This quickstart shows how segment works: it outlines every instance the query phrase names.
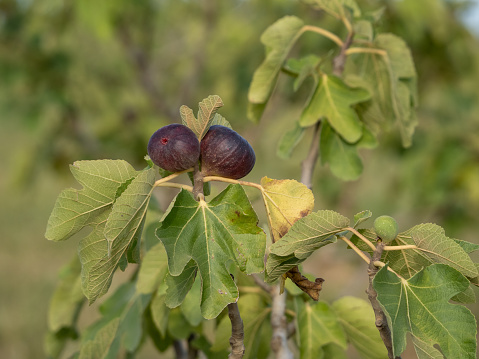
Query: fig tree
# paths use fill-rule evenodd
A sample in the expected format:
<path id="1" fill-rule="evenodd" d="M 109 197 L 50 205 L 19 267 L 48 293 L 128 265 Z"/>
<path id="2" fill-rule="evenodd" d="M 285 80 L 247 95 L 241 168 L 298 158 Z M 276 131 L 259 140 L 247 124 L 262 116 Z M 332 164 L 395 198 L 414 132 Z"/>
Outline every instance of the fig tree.
<path id="1" fill-rule="evenodd" d="M 393 240 L 397 237 L 398 233 L 398 225 L 395 219 L 389 216 L 384 215 L 376 218 L 374 222 L 374 230 L 378 237 L 382 239 L 385 242 L 389 242 Z"/>
<path id="2" fill-rule="evenodd" d="M 168 171 L 177 172 L 193 167 L 198 162 L 200 154 L 200 145 L 196 136 L 192 130 L 185 126 L 180 124 L 170 124 L 159 129 L 151 136 L 147 148 L 148 154 L 153 162 L 160 167 Z"/>
<path id="3" fill-rule="evenodd" d="M 239 179 L 247 175 L 253 169 L 255 162 L 255 154 L 253 149 L 249 143 L 235 131 L 227 127 L 219 125 L 212 125 L 201 141 L 200 146 L 200 150 L 201 172 L 206 176 L 219 176 L 234 179 Z"/>

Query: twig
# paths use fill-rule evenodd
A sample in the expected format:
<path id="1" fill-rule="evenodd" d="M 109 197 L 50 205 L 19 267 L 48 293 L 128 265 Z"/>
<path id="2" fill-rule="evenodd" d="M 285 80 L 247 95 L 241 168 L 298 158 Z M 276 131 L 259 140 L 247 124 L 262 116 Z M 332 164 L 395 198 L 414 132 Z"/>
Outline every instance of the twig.
<path id="1" fill-rule="evenodd" d="M 354 34 L 355 33 L 351 30 L 350 30 L 347 37 L 345 41 L 341 47 L 340 53 L 333 59 L 333 74 L 340 77 L 343 72 L 347 56 L 346 50 L 351 46 L 353 40 Z"/>
<path id="2" fill-rule="evenodd" d="M 232 327 L 232 334 L 230 338 L 230 343 L 232 350 L 228 357 L 228 358 L 233 359 L 239 359 L 243 358 L 245 350 L 244 341 L 244 331 L 243 322 L 241 318 L 237 302 L 232 303 L 228 304 L 228 315 L 230 319 Z"/>
<path id="3" fill-rule="evenodd" d="M 366 292 L 373 308 L 375 315 L 375 324 L 379 331 L 382 339 L 387 349 L 389 359 L 394 359 L 392 345 L 392 341 L 391 332 L 387 322 L 387 319 L 385 314 L 381 308 L 378 300 L 377 299 L 377 293 L 373 286 L 373 280 L 379 269 L 375 266 L 375 262 L 380 260 L 386 243 L 379 242 L 374 252 L 369 264 L 368 270 L 369 282 L 369 286 Z M 396 357 L 396 359 L 400 359 L 400 357 Z"/>
<path id="4" fill-rule="evenodd" d="M 305 25 L 301 30 L 302 32 L 309 31 L 317 33 L 323 36 L 328 38 L 332 41 L 336 43 L 339 47 L 343 47 L 343 42 L 338 36 L 331 32 L 322 28 L 310 25 Z"/>
<path id="5" fill-rule="evenodd" d="M 251 276 L 257 285 L 263 290 L 269 294 L 271 294 L 274 287 L 264 282 L 264 280 L 256 274 L 252 274 Z"/>
<path id="6" fill-rule="evenodd" d="M 376 250 L 376 248 L 372 242 L 370 241 L 354 228 L 352 227 L 350 227 L 345 228 L 345 229 L 353 233 L 365 243 L 374 251 Z"/>
<path id="7" fill-rule="evenodd" d="M 286 291 L 283 295 L 279 293 L 279 286 L 276 286 L 274 292 L 272 292 L 272 300 L 271 323 L 273 331 L 273 335 L 271 341 L 271 347 L 274 353 L 276 359 L 293 359 L 293 355 L 288 345 L 288 327 L 285 315 L 286 303 Z"/>
<path id="8" fill-rule="evenodd" d="M 317 122 L 314 129 L 313 136 L 309 151 L 307 157 L 303 160 L 302 165 L 302 171 L 301 182 L 307 186 L 310 190 L 312 187 L 312 181 L 314 170 L 319 154 L 319 146 L 320 130 L 320 126 L 321 122 Z"/>

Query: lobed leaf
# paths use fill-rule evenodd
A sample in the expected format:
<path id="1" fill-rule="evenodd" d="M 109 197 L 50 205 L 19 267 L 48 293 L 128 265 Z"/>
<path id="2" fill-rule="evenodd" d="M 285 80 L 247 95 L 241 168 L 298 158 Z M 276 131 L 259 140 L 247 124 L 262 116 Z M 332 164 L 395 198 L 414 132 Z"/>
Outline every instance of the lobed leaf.
<path id="1" fill-rule="evenodd" d="M 202 282 L 202 289 L 201 308 L 203 317 L 210 319 L 216 317 L 226 305 L 237 300 L 238 291 L 225 265 L 231 261 L 248 274 L 262 271 L 264 267 L 263 261 L 265 245 L 265 234 L 257 225 L 257 217 L 244 191 L 240 185 L 230 185 L 209 203 L 203 201 L 199 203 L 194 200 L 191 194 L 183 190 L 177 196 L 173 207 L 157 230 L 157 235 L 163 243 L 167 252 L 169 269 L 172 276 L 179 276 L 192 259 L 197 264 Z"/>
<path id="2" fill-rule="evenodd" d="M 316 88 L 311 99 L 303 111 L 299 122 L 301 126 L 308 127 L 314 124 L 323 118 L 326 118 L 333 129 L 347 142 L 352 144 L 356 142 L 361 138 L 363 131 L 363 126 L 358 116 L 351 106 L 369 99 L 370 97 L 369 92 L 362 88 L 352 88 L 348 86 L 339 78 L 335 76 L 329 76 L 323 73 L 320 77 Z"/>
<path id="3" fill-rule="evenodd" d="M 80 246 L 80 256 L 84 261 L 88 261 L 87 273 L 84 279 L 87 288 L 86 294 L 91 304 L 99 297 L 107 292 L 111 282 L 113 274 L 120 263 L 124 259 L 130 245 L 140 238 L 149 201 L 153 190 L 156 174 L 155 169 L 151 168 L 140 173 L 116 201 L 108 218 L 105 224 L 104 231 L 104 235 L 107 241 L 107 253 L 105 254 L 104 244 L 99 242 L 99 234 L 96 232 L 90 240 L 85 240 Z M 99 247 L 96 252 L 92 252 L 92 248 L 88 248 L 89 243 Z M 91 258 L 97 259 L 101 255 L 100 259 L 92 263 Z"/>
<path id="4" fill-rule="evenodd" d="M 325 11 L 331 15 L 339 19 L 346 16 L 345 11 L 345 7 L 349 9 L 355 17 L 361 16 L 361 11 L 355 0 L 302 0 L 305 2 L 317 8 L 321 9 Z"/>
<path id="5" fill-rule="evenodd" d="M 261 180 L 261 185 L 263 188 L 263 197 L 272 233 L 274 238 L 275 243 L 288 232 L 292 225 L 300 219 L 310 214 L 314 207 L 314 196 L 311 190 L 301 183 L 294 180 L 279 180 L 271 179 L 264 176 Z"/>
<path id="6" fill-rule="evenodd" d="M 333 343 L 339 346 L 344 350 L 347 348 L 346 336 L 338 320 L 338 318 L 327 303 L 323 302 L 319 302 L 312 305 L 307 301 L 297 314 L 297 320 L 300 355 L 301 358 L 320 358 L 323 353 L 322 347 L 328 344 Z"/>
<path id="7" fill-rule="evenodd" d="M 375 325 L 375 321 L 373 309 L 369 303 L 362 299 L 354 297 L 346 296 L 336 301 L 332 304 L 332 308 L 336 314 L 349 342 L 356 348 L 362 358 L 367 359 L 382 359 L 387 358 L 387 351 L 381 339 L 378 331 Z"/>
<path id="8" fill-rule="evenodd" d="M 349 226 L 349 219 L 333 211 L 327 210 L 314 212 L 307 216 L 298 220 L 282 238 L 270 247 L 270 252 L 266 264 L 266 273 L 268 277 L 268 281 L 273 281 L 288 270 L 304 261 L 316 250 L 326 245 L 336 241 L 336 234 L 344 230 L 344 228 Z"/>
<path id="9" fill-rule="evenodd" d="M 262 34 L 261 41 L 264 45 L 266 49 L 266 57 L 262 64 L 258 67 L 253 76 L 248 95 L 248 98 L 251 104 L 257 105 L 261 108 L 250 109 L 248 117 L 253 118 L 254 112 L 258 120 L 266 103 L 271 95 L 279 73 L 284 62 L 289 52 L 299 36 L 301 35 L 304 24 L 302 20 L 294 16 L 285 16 L 274 23 Z"/>
<path id="10" fill-rule="evenodd" d="M 358 154 L 357 146 L 348 143 L 332 129 L 328 122 L 324 122 L 321 130 L 320 139 L 320 144 L 321 162 L 324 164 L 329 163 L 331 171 L 335 176 L 346 181 L 357 180 L 363 171 L 363 166 L 362 161 Z"/>
<path id="11" fill-rule="evenodd" d="M 374 287 L 378 294 L 378 299 L 387 315 L 392 335 L 394 356 L 399 356 L 406 349 L 406 333 L 409 332 L 417 338 L 413 343 L 420 346 L 415 350 L 424 357 L 424 352 L 433 357 L 438 354 L 432 345 L 437 344 L 446 358 L 475 358 L 476 348 L 476 322 L 474 317 L 468 309 L 462 306 L 449 303 L 450 298 L 465 290 L 469 284 L 467 280 L 461 273 L 447 265 L 435 264 L 423 269 L 408 280 L 402 279 L 387 270 L 387 267 L 382 268 L 376 275 L 373 282 Z"/>
<path id="12" fill-rule="evenodd" d="M 81 288 L 81 276 L 80 278 L 81 268 L 80 263 L 76 257 L 60 271 L 60 280 L 50 301 L 48 313 L 48 326 L 50 331 L 56 332 L 63 328 L 74 328 L 78 311 L 81 307 L 84 301 L 84 297 Z"/>
<path id="13" fill-rule="evenodd" d="M 300 142 L 303 137 L 306 128 L 301 127 L 296 121 L 293 129 L 286 132 L 282 137 L 279 143 L 277 151 L 277 155 L 281 158 L 286 159 L 290 158 L 292 153 L 294 149 Z"/>
<path id="14" fill-rule="evenodd" d="M 167 257 L 165 249 L 161 242 L 159 242 L 149 250 L 145 255 L 142 261 L 138 274 L 138 279 L 136 285 L 138 293 L 145 294 L 149 294 L 155 292 L 159 286 L 164 282 L 167 271 Z"/>
<path id="15" fill-rule="evenodd" d="M 180 305 L 184 300 L 187 294 L 190 290 L 195 280 L 197 274 L 198 268 L 195 261 L 192 259 L 184 268 L 180 275 L 176 276 L 172 276 L 171 273 L 167 273 L 166 280 L 167 290 L 165 304 L 170 308 L 174 308 Z"/>
<path id="16" fill-rule="evenodd" d="M 67 189 L 61 192 L 56 202 L 47 224 L 46 238 L 50 240 L 59 241 L 66 240 L 84 227 L 94 224 L 95 219 L 103 212 L 110 209 L 118 194 L 118 191 L 121 186 L 127 184 L 137 173 L 132 166 L 125 161 L 121 160 L 99 160 L 95 161 L 77 161 L 69 167 L 75 179 L 84 187 L 80 190 L 74 189 Z"/>

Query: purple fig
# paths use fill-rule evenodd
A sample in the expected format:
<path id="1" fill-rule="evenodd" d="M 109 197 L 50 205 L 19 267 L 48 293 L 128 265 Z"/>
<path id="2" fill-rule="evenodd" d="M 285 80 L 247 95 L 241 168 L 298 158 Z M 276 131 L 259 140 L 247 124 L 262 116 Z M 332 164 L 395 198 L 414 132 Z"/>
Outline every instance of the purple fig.
<path id="1" fill-rule="evenodd" d="M 249 143 L 235 131 L 227 127 L 219 125 L 212 125 L 201 141 L 200 146 L 200 151 L 201 171 L 206 176 L 219 176 L 234 179 L 239 179 L 247 175 L 253 169 L 255 162 L 255 154 L 253 149 Z"/>
<path id="2" fill-rule="evenodd" d="M 168 171 L 177 172 L 185 170 L 195 166 L 199 159 L 200 153 L 200 145 L 196 136 L 192 130 L 185 126 L 180 124 L 170 124 L 159 129 L 150 138 L 147 149 L 149 155 L 154 164 Z"/>

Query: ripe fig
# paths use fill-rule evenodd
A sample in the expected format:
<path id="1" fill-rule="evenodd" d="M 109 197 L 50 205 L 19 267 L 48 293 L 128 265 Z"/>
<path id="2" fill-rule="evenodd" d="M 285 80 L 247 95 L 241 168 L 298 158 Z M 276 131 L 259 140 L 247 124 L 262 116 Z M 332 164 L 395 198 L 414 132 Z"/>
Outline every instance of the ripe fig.
<path id="1" fill-rule="evenodd" d="M 398 233 L 398 225 L 395 219 L 389 216 L 384 215 L 376 218 L 374 222 L 374 230 L 379 238 L 380 238 L 385 242 L 389 242 L 393 240 L 397 237 Z"/>
<path id="2" fill-rule="evenodd" d="M 235 131 L 227 127 L 219 125 L 212 125 L 201 141 L 200 146 L 201 154 L 200 158 L 201 164 L 201 171 L 206 176 L 219 176 L 234 179 L 239 179 L 247 175 L 253 169 L 255 162 L 255 154 L 253 149 L 249 143 Z"/>
<path id="3" fill-rule="evenodd" d="M 177 172 L 193 167 L 198 162 L 200 154 L 200 145 L 196 136 L 192 130 L 185 126 L 180 124 L 170 124 L 159 129 L 151 136 L 147 148 L 148 154 L 153 162 L 160 167 L 168 171 Z"/>

